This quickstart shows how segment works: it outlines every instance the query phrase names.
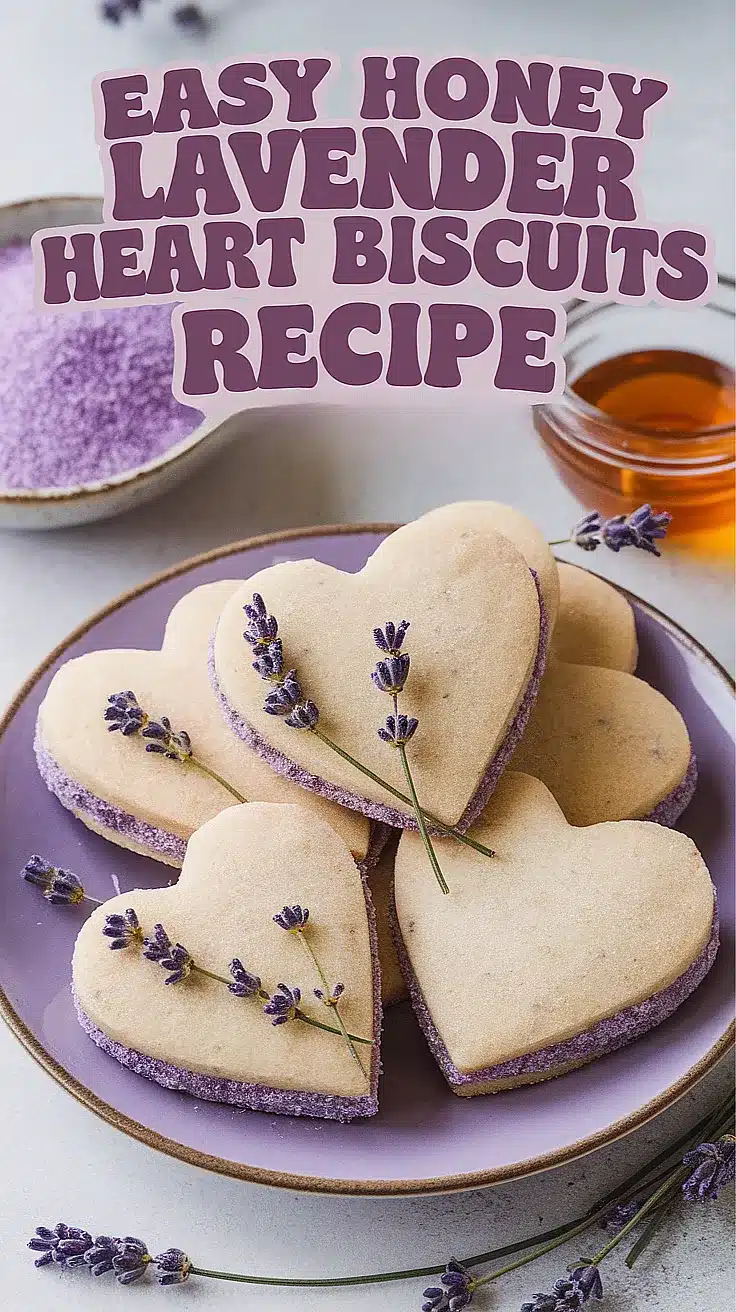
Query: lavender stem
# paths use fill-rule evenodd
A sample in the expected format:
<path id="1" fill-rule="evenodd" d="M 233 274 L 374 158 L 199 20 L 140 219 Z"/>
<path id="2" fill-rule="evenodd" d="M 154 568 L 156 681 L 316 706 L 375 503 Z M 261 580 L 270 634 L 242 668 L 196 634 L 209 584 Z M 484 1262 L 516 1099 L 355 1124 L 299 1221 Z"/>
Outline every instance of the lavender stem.
<path id="1" fill-rule="evenodd" d="M 357 1063 L 367 1081 L 368 1075 L 353 1044 L 352 1039 L 347 1030 L 340 1014 L 338 1004 L 334 1003 L 333 1008 L 340 1032 L 342 1034 L 351 1055 Z M 311 958 L 327 996 L 331 993 L 330 986 L 325 976 L 319 961 L 304 931 L 300 928 L 298 935 Z"/>
<path id="2" fill-rule="evenodd" d="M 318 738 L 350 764 L 398 799 L 413 807 L 412 798 L 399 790 L 365 766 L 343 749 L 318 728 L 312 730 Z M 424 819 L 441 831 L 443 835 L 451 837 L 488 857 L 495 857 L 495 851 L 483 845 L 455 828 L 444 823 L 431 813 L 419 808 Z"/>
<path id="3" fill-rule="evenodd" d="M 201 772 L 212 779 L 228 792 L 240 803 L 245 803 L 249 800 L 242 795 L 218 773 L 193 756 L 189 757 L 189 763 Z"/>

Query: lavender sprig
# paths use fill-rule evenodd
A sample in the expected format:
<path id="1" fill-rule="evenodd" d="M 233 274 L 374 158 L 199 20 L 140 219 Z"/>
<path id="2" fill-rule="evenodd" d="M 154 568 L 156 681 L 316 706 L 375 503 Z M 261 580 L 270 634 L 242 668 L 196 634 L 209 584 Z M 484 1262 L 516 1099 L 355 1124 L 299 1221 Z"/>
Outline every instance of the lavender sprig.
<path id="1" fill-rule="evenodd" d="M 532 1301 L 522 1305 L 521 1312 L 571 1312 L 582 1307 L 591 1299 L 603 1301 L 603 1284 L 597 1267 L 581 1267 L 573 1270 L 568 1278 L 562 1278 L 556 1282 L 550 1294 L 536 1294 Z"/>
<path id="2" fill-rule="evenodd" d="M 77 905 L 84 900 L 100 904 L 99 900 L 91 897 L 87 894 L 79 878 L 73 873 L 55 866 L 35 853 L 29 857 L 21 872 L 21 877 L 39 889 L 45 898 L 53 905 Z"/>
<path id="3" fill-rule="evenodd" d="M 373 1040 L 347 1033 L 337 1012 L 338 1028 L 324 1024 L 305 1013 L 298 1005 L 301 1000 L 300 990 L 279 984 L 273 996 L 263 988 L 260 977 L 248 971 L 237 957 L 229 965 L 230 978 L 211 971 L 198 964 L 186 947 L 179 943 L 174 943 L 161 923 L 156 924 L 151 936 L 145 936 L 134 908 L 128 908 L 124 914 L 112 913 L 105 918 L 102 933 L 108 939 L 111 950 L 135 949 L 141 951 L 143 957 L 162 968 L 167 974 L 164 984 L 169 985 L 180 984 L 194 973 L 225 985 L 233 996 L 240 999 L 256 997 L 267 1004 L 262 1010 L 273 1018 L 272 1023 L 278 1026 L 294 1018 L 313 1027 L 348 1039 L 352 1043 L 373 1044 Z"/>
<path id="4" fill-rule="evenodd" d="M 211 21 L 196 3 L 187 3 L 179 6 L 172 12 L 173 22 L 183 30 L 199 35 L 205 34 L 210 29 Z M 135 16 L 139 15 L 146 0 L 102 0 L 99 11 L 103 20 L 118 26 L 130 15 Z"/>
<path id="5" fill-rule="evenodd" d="M 628 515 L 620 514 L 605 520 L 599 511 L 589 512 L 573 526 L 568 538 L 551 541 L 548 546 L 564 545 L 569 542 L 586 551 L 595 551 L 599 545 L 604 545 L 616 553 L 626 547 L 631 546 L 659 557 L 661 553 L 656 545 L 657 541 L 664 539 L 672 517 L 667 511 L 654 513 L 650 504 L 644 504 Z"/>
<path id="6" fill-rule="evenodd" d="M 287 932 L 299 937 L 317 972 L 322 988 L 314 991 L 316 997 L 333 1010 L 341 1034 L 352 1057 L 368 1081 L 368 1073 L 363 1064 L 345 1025 L 339 1009 L 339 1002 L 344 992 L 344 985 L 340 983 L 330 987 L 321 964 L 306 931 L 309 920 L 309 911 L 298 904 L 283 907 L 283 910 L 272 918 L 278 926 Z M 292 1013 L 296 1016 L 300 997 L 298 990 Z M 279 985 L 279 989 L 285 989 L 284 985 Z M 273 1023 L 281 1023 L 276 1018 Z"/>
<path id="7" fill-rule="evenodd" d="M 164 982 L 167 986 L 179 983 L 190 974 L 194 964 L 191 954 L 180 943 L 172 944 L 162 924 L 158 923 L 154 926 L 153 936 L 143 940 L 143 957 L 159 965 L 166 971 L 170 972 Z"/>
<path id="8" fill-rule="evenodd" d="M 38 1268 L 53 1263 L 66 1268 L 73 1268 L 84 1263 L 84 1255 L 93 1245 L 92 1236 L 86 1231 L 66 1225 L 60 1222 L 52 1229 L 42 1226 L 37 1227 L 35 1234 L 28 1243 L 28 1248 L 41 1255 L 35 1259 L 34 1265 Z"/>
<path id="9" fill-rule="evenodd" d="M 441 1278 L 441 1287 L 430 1287 L 424 1290 L 422 1312 L 458 1312 L 470 1305 L 476 1286 L 476 1282 L 468 1270 L 453 1258 L 449 1261 Z"/>
<path id="10" fill-rule="evenodd" d="M 189 734 L 184 730 L 174 730 L 168 717 L 163 715 L 155 720 L 141 705 L 132 689 L 108 696 L 108 703 L 103 714 L 109 732 L 120 732 L 123 737 L 138 736 L 145 741 L 145 750 L 181 765 L 193 767 L 216 782 L 241 804 L 248 800 L 224 778 L 195 755 Z"/>
<path id="11" fill-rule="evenodd" d="M 692 1169 L 692 1174 L 688 1176 L 683 1185 L 683 1195 L 690 1201 L 715 1201 L 724 1187 L 734 1179 L 736 1154 L 736 1141 L 733 1135 L 726 1135 L 716 1143 L 701 1143 L 684 1157 L 683 1162 L 685 1166 Z"/>
<path id="12" fill-rule="evenodd" d="M 154 1260 L 143 1241 L 132 1236 L 128 1236 L 118 1242 L 113 1260 L 113 1267 L 118 1282 L 122 1285 L 129 1285 L 135 1283 L 145 1275 L 148 1267 Z"/>
<path id="13" fill-rule="evenodd" d="M 112 913 L 107 916 L 102 931 L 103 935 L 111 939 L 109 946 L 111 950 L 121 950 L 136 945 L 143 947 L 145 940 L 143 932 L 134 909 L 130 908 L 123 913 Z"/>
<path id="14" fill-rule="evenodd" d="M 196 1266 L 180 1249 L 169 1249 L 146 1264 L 148 1271 L 158 1271 L 159 1283 L 180 1283 L 192 1276 L 256 1286 L 298 1288 L 344 1288 L 440 1276 L 440 1291 L 433 1285 L 428 1293 L 435 1301 L 433 1312 L 437 1312 L 436 1296 L 438 1291 L 450 1312 L 450 1298 L 473 1294 L 483 1285 L 521 1267 L 598 1225 L 617 1205 L 625 1205 L 642 1192 L 653 1191 L 629 1224 L 630 1230 L 648 1213 L 657 1216 L 662 1200 L 672 1193 L 682 1199 L 682 1184 L 692 1173 L 692 1167 L 684 1165 L 682 1154 L 695 1149 L 699 1143 L 733 1140 L 733 1091 L 723 1103 L 592 1207 L 583 1217 L 541 1235 L 527 1237 L 506 1246 L 467 1258 L 462 1264 L 453 1259 L 449 1264 L 351 1276 L 304 1279 L 247 1275 Z M 603 1251 L 594 1257 L 574 1263 L 566 1278 L 557 1283 L 568 1299 L 563 1310 L 584 1305 L 570 1301 L 570 1286 L 578 1285 L 578 1298 L 587 1291 L 588 1302 L 599 1299 L 601 1285 L 598 1268 L 605 1255 Z M 67 1237 L 82 1237 L 82 1245 L 86 1244 L 87 1232 L 60 1225 L 54 1231 L 40 1226 L 28 1246 L 42 1254 L 40 1266 L 54 1263 L 53 1251 L 59 1249 L 62 1230 Z M 112 1261 L 118 1246 L 129 1241 L 100 1236 L 84 1252 L 84 1262 L 94 1275 L 113 1270 Z M 469 1269 L 518 1254 L 522 1257 L 488 1276 L 470 1277 Z M 554 1310 L 558 1294 L 539 1294 L 527 1305 L 535 1312 Z M 162 1273 L 179 1277 L 172 1281 L 162 1281 Z M 456 1307 L 468 1307 L 468 1297 Z M 102 1269 L 94 1269 L 97 1261 Z"/>
<path id="15" fill-rule="evenodd" d="M 418 727 L 418 719 L 399 713 L 398 697 L 403 692 L 410 669 L 410 656 L 402 650 L 404 638 L 410 626 L 409 621 L 403 620 L 397 625 L 388 620 L 384 629 L 374 629 L 374 640 L 378 649 L 387 653 L 384 659 L 379 660 L 371 675 L 372 680 L 377 689 L 390 695 L 393 702 L 393 714 L 387 717 L 385 725 L 376 730 L 380 739 L 398 750 L 411 799 L 418 828 L 433 871 L 443 894 L 448 894 L 449 890 L 428 831 L 422 809 L 420 805 L 406 750 L 406 746 Z"/>
<path id="16" fill-rule="evenodd" d="M 243 634 L 257 656 L 252 665 L 261 678 L 272 685 L 272 690 L 265 696 L 264 709 L 268 714 L 282 716 L 289 727 L 313 732 L 324 744 L 361 773 L 409 807 L 415 808 L 414 799 L 371 770 L 331 739 L 321 726 L 319 707 L 304 694 L 295 669 L 283 674 L 283 642 L 278 636 L 278 621 L 269 612 L 261 595 L 254 592 L 252 602 L 244 607 L 249 622 Z M 385 728 L 377 730 L 382 740 L 395 746 L 408 742 L 418 726 L 418 721 L 406 716 L 388 716 Z M 384 630 L 374 629 L 374 638 L 379 649 L 391 658 L 399 655 L 408 624 L 405 620 L 398 627 L 389 622 Z M 495 852 L 471 837 L 446 824 L 433 814 L 422 809 L 422 817 L 442 833 L 488 857 L 495 857 Z M 274 667 L 269 660 L 264 665 L 264 655 L 270 652 L 278 643 L 278 659 Z"/>

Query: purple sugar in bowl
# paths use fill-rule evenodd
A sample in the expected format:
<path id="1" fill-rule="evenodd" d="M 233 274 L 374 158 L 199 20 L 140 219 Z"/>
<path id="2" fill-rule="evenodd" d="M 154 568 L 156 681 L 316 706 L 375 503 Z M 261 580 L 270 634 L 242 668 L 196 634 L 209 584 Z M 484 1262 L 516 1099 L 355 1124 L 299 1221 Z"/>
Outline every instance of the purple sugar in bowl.
<path id="1" fill-rule="evenodd" d="M 29 242 L 35 231 L 48 227 L 95 223 L 102 221 L 102 200 L 95 198 L 60 197 L 25 201 L 0 208 L 0 528 L 41 529 L 69 526 L 105 518 L 148 501 L 173 487 L 213 454 L 230 437 L 225 424 L 205 421 L 199 411 L 180 404 L 172 395 L 173 347 L 170 304 L 61 313 L 35 311 L 33 304 L 34 273 Z"/>

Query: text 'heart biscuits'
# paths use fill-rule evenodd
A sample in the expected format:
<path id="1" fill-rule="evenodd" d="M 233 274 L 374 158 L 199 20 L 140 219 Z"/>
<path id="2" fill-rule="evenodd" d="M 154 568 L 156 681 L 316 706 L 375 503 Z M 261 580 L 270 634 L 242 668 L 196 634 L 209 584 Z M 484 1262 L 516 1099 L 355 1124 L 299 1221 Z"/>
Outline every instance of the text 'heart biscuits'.
<path id="1" fill-rule="evenodd" d="M 399 953 L 417 1015 L 441 1069 L 456 1093 L 471 1096 L 559 1075 L 628 1043 L 668 1017 L 700 983 L 712 964 L 719 944 L 714 892 L 707 868 L 692 841 L 681 833 L 633 820 L 581 829 L 569 826 L 553 797 L 538 779 L 508 771 L 472 834 L 497 850 L 493 863 L 444 839 L 437 843 L 452 895 L 443 897 L 428 872 L 421 842 L 412 834 L 402 835 L 395 866 L 395 923 Z"/>
<path id="2" fill-rule="evenodd" d="M 550 656 L 567 663 L 605 667 L 633 674 L 637 666 L 638 646 L 633 609 L 620 591 L 592 572 L 579 566 L 558 562 L 560 593 L 559 610 L 550 648 Z"/>
<path id="3" fill-rule="evenodd" d="M 668 826 L 674 824 L 693 796 L 697 780 L 697 768 L 684 721 L 676 708 L 661 694 L 628 672 L 636 664 L 637 648 L 633 611 L 624 597 L 604 581 L 576 567 L 562 564 L 558 568 L 549 548 L 532 524 L 519 512 L 495 503 L 487 503 L 488 520 L 514 543 L 546 584 L 546 596 L 555 596 L 549 581 L 549 561 L 558 579 L 557 603 L 550 602 L 550 612 L 557 616 L 550 640 L 550 655 L 523 738 L 512 758 L 513 769 L 537 776 L 549 787 L 571 824 L 588 825 L 609 820 L 646 818 Z M 580 652 L 574 665 L 559 655 Z"/>
<path id="4" fill-rule="evenodd" d="M 279 778 L 225 727 L 208 675 L 209 643 L 223 605 L 243 584 L 238 580 L 225 580 L 196 588 L 179 601 L 170 614 L 161 651 L 123 650 L 94 652 L 66 662 L 54 676 L 39 711 L 36 750 L 40 771 L 52 792 L 89 827 L 121 845 L 179 867 L 192 832 L 234 801 L 232 794 L 197 769 L 147 752 L 140 738 L 109 732 L 104 713 L 109 695 L 130 688 L 153 718 L 167 715 L 176 730 L 185 729 L 191 737 L 195 756 L 249 800 L 300 803 L 325 819 L 342 837 L 360 863 L 369 855 L 369 825 L 365 818 L 316 796 L 310 796 L 285 779 Z"/>
<path id="5" fill-rule="evenodd" d="M 298 806 L 255 803 L 224 810 L 191 837 L 180 879 L 175 887 L 127 892 L 98 907 L 79 933 L 73 959 L 73 985 L 80 1022 L 93 1040 L 124 1065 L 158 1083 L 202 1098 L 269 1112 L 343 1119 L 374 1114 L 377 1109 L 380 1019 L 380 986 L 373 917 L 360 875 L 345 844 L 326 823 Z M 273 922 L 273 915 L 294 903 L 310 910 L 306 933 L 330 986 L 344 984 L 339 1010 L 348 1031 L 357 1038 L 365 1074 L 341 1037 L 293 1018 L 274 1025 L 257 996 L 236 997 L 224 983 L 195 971 L 167 987 L 161 965 L 145 958 L 138 943 L 110 951 L 110 938 L 102 935 L 107 917 L 133 908 L 146 937 L 161 923 L 172 942 L 183 944 L 197 967 L 227 979 L 233 957 L 272 994 L 281 982 L 301 990 L 301 1009 L 316 1020 L 335 1026 L 334 1010 L 313 997 L 321 982 L 305 944 Z"/>
<path id="6" fill-rule="evenodd" d="M 407 786 L 399 753 L 378 738 L 377 729 L 393 709 L 391 698 L 374 686 L 370 675 L 380 655 L 372 632 L 390 620 L 411 622 L 402 650 L 411 656 L 411 671 L 399 701 L 399 710 L 420 720 L 408 750 L 421 806 L 445 824 L 467 827 L 490 794 L 522 730 L 535 695 L 546 651 L 546 619 L 532 572 L 517 548 L 485 524 L 483 517 L 449 505 L 389 535 L 358 574 L 346 574 L 314 560 L 280 564 L 255 575 L 225 606 L 214 637 L 213 674 L 229 724 L 278 771 L 336 801 L 399 827 L 414 827 L 413 811 L 342 758 L 320 738 L 321 733 L 403 793 Z M 263 709 L 269 686 L 252 668 L 253 652 L 243 635 L 247 622 L 243 607 L 260 593 L 283 643 L 284 670 L 295 669 L 303 695 L 318 705 L 320 716 L 318 732 L 296 729 Z"/>

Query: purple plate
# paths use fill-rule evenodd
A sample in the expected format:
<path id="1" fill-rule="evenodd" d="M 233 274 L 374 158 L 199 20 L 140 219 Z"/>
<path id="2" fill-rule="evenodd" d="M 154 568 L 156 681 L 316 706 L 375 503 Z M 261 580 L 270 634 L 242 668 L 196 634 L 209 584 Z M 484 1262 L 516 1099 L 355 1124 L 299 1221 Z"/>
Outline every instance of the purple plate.
<path id="1" fill-rule="evenodd" d="M 557 1080 L 467 1101 L 450 1093 L 406 1005 L 389 1011 L 385 1027 L 380 1115 L 348 1125 L 240 1111 L 166 1090 L 126 1070 L 89 1041 L 75 1020 L 69 984 L 71 952 L 84 911 L 52 908 L 17 876 L 30 853 L 36 851 L 77 872 L 92 894 L 104 898 L 120 888 L 150 887 L 171 882 L 167 868 L 113 846 L 87 830 L 47 791 L 36 771 L 32 747 L 35 714 L 55 669 L 67 658 L 104 647 L 158 647 L 168 612 L 181 596 L 198 584 L 227 577 L 246 577 L 278 560 L 315 558 L 350 572 L 359 569 L 386 531 L 342 528 L 263 538 L 189 561 L 114 603 L 67 640 L 28 681 L 0 726 L 0 822 L 3 872 L 0 923 L 0 1005 L 7 1022 L 37 1060 L 71 1093 L 119 1129 L 189 1163 L 253 1181 L 318 1192 L 388 1195 L 448 1191 L 497 1182 L 567 1161 L 623 1135 L 672 1103 L 712 1066 L 733 1041 L 731 985 L 734 973 L 734 785 L 733 694 L 731 682 L 708 653 L 673 623 L 634 598 L 641 651 L 639 673 L 678 705 L 688 725 L 700 767 L 700 787 L 680 824 L 702 850 L 719 894 L 723 946 L 706 981 L 669 1021 L 629 1047 Z"/>

